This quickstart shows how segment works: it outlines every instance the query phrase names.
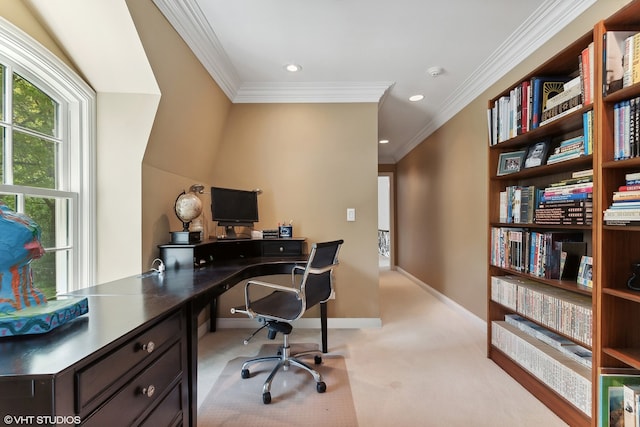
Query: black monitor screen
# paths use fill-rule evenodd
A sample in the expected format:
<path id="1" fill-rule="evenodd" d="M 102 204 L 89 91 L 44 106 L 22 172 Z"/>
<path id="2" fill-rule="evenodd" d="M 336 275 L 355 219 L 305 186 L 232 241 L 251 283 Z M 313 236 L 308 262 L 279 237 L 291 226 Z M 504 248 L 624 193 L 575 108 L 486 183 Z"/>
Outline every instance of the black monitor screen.
<path id="1" fill-rule="evenodd" d="M 259 220 L 258 215 L 258 211 L 257 192 L 216 187 L 211 187 L 212 214 L 212 220 L 223 224 L 228 223 L 234 223 L 241 224 L 257 222 Z"/>

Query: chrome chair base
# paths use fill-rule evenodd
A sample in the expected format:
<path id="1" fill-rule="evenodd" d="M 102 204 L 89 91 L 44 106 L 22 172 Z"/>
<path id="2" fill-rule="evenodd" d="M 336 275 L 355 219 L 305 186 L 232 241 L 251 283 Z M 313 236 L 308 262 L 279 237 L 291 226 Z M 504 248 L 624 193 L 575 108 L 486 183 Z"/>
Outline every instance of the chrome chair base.
<path id="1" fill-rule="evenodd" d="M 289 334 L 283 334 L 284 338 L 283 346 L 280 347 L 279 355 L 273 356 L 268 356 L 251 359 L 245 362 L 242 366 L 241 375 L 243 379 L 250 378 L 251 374 L 248 368 L 252 365 L 258 363 L 272 361 L 276 361 L 277 363 L 266 380 L 263 386 L 263 403 L 268 405 L 271 401 L 271 394 L 270 392 L 273 380 L 276 374 L 281 368 L 286 372 L 292 365 L 305 370 L 313 377 L 316 382 L 316 389 L 318 393 L 322 393 L 326 391 L 326 385 L 322 380 L 322 375 L 312 368 L 312 367 L 298 359 L 300 357 L 314 355 L 314 363 L 318 366 L 322 361 L 319 350 L 306 351 L 292 355 L 288 340 Z"/>

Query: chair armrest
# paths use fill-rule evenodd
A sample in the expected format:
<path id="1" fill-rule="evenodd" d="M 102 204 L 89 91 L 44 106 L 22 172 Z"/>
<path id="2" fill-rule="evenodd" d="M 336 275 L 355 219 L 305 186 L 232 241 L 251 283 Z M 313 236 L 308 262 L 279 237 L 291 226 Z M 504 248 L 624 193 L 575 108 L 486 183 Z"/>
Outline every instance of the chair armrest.
<path id="1" fill-rule="evenodd" d="M 291 281 L 292 285 L 296 286 L 296 279 L 295 277 L 297 272 L 304 273 L 306 266 L 302 266 L 296 265 L 292 268 L 291 275 Z"/>
<path id="2" fill-rule="evenodd" d="M 252 285 L 256 285 L 272 289 L 278 291 L 289 292 L 297 294 L 300 294 L 300 291 L 298 289 L 288 286 L 280 285 L 267 282 L 260 281 L 254 280 L 249 280 L 245 286 L 245 292 Z"/>
<path id="3" fill-rule="evenodd" d="M 291 293 L 295 294 L 298 299 L 301 299 L 301 291 L 293 287 L 280 285 L 262 281 L 254 280 L 249 280 L 245 286 L 245 303 L 247 311 L 249 311 L 251 304 L 250 293 L 250 289 L 253 285 L 264 288 L 270 289 L 277 292 L 282 292 Z"/>

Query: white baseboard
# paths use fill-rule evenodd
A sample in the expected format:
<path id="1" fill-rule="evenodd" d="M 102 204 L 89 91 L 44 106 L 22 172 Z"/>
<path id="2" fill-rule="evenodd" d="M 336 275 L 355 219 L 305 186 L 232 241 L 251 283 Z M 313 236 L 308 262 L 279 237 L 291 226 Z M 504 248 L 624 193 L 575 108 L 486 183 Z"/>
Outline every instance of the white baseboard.
<path id="1" fill-rule="evenodd" d="M 402 274 L 421 287 L 430 293 L 445 304 L 453 309 L 471 321 L 471 323 L 486 332 L 487 326 L 487 322 L 456 302 L 409 273 L 398 266 L 397 271 Z"/>
<path id="2" fill-rule="evenodd" d="M 330 329 L 353 329 L 380 328 L 382 324 L 380 318 L 327 318 L 327 327 Z M 243 318 L 218 318 L 216 327 L 220 329 L 254 329 L 258 324 L 255 319 Z M 293 324 L 294 328 L 303 328 L 316 329 L 320 327 L 320 318 L 302 318 L 297 320 Z M 206 326 L 208 329 L 208 322 Z M 199 332 L 202 327 L 201 325 Z"/>

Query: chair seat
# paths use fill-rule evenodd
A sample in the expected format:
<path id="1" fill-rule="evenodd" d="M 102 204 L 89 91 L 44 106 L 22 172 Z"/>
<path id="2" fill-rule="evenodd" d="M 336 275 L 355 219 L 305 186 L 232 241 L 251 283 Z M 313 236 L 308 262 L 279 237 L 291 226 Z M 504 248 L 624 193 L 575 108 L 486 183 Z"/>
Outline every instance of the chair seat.
<path id="1" fill-rule="evenodd" d="M 260 299 L 251 302 L 251 309 L 261 315 L 266 317 L 270 316 L 282 319 L 293 320 L 297 318 L 303 309 L 303 303 L 293 293 L 279 292 L 276 291 Z"/>

